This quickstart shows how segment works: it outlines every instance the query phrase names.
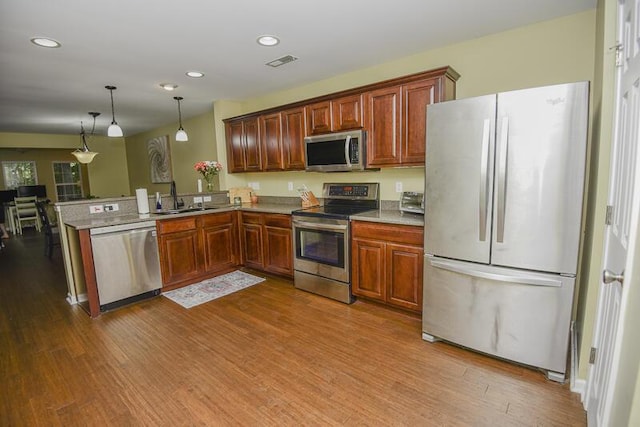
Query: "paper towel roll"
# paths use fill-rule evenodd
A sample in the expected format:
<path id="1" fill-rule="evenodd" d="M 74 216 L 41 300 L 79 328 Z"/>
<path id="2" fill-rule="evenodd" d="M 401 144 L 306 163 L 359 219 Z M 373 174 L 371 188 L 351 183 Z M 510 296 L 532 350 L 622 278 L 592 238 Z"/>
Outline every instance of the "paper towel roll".
<path id="1" fill-rule="evenodd" d="M 139 214 L 149 214 L 149 203 L 147 191 L 145 188 L 136 189 L 136 195 L 138 211 Z"/>
<path id="2" fill-rule="evenodd" d="M 202 181 L 203 180 L 199 179 L 197 181 L 197 192 L 200 193 L 202 192 Z"/>

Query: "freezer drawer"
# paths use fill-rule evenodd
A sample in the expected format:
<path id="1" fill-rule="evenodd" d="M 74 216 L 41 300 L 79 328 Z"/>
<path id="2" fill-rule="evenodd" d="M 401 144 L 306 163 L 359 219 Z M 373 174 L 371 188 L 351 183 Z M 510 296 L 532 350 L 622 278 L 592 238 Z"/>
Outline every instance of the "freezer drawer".
<path id="1" fill-rule="evenodd" d="M 427 256 L 425 260 L 423 311 L 423 333 L 491 355 L 562 374 L 566 371 L 572 301 L 575 278 L 551 274 L 532 272 L 443 259 Z"/>

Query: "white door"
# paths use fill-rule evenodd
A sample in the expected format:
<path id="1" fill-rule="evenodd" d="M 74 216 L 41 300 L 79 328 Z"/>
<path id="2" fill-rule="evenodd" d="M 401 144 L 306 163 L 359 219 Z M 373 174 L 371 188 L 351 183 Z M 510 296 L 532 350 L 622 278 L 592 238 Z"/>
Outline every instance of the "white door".
<path id="1" fill-rule="evenodd" d="M 597 352 L 596 360 L 590 371 L 587 398 L 588 421 L 590 426 L 608 426 L 615 380 L 620 356 L 618 351 L 620 347 L 618 325 L 620 319 L 624 318 L 625 298 L 628 293 L 623 291 L 623 282 L 630 282 L 629 272 L 624 278 L 625 266 L 633 261 L 635 245 L 629 246 L 634 237 L 630 235 L 633 223 L 638 221 L 638 203 L 633 200 L 639 189 L 634 189 L 635 176 L 638 172 L 638 152 L 640 117 L 640 27 L 636 13 L 640 0 L 620 0 L 618 7 L 618 39 L 622 46 L 617 77 L 615 130 L 610 174 L 609 203 L 612 208 L 611 222 L 605 233 L 603 269 L 610 277 L 603 279 L 599 295 L 594 342 Z"/>

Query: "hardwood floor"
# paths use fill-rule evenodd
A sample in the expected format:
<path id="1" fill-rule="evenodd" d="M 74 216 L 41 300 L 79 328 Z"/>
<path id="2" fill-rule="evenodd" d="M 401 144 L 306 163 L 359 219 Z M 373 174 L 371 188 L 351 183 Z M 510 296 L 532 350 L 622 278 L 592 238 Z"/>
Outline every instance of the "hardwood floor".
<path id="1" fill-rule="evenodd" d="M 568 386 L 551 382 L 541 373 L 440 343 L 430 344 L 420 339 L 420 319 L 359 300 L 350 306 L 294 289 L 290 282 L 269 278 L 266 282 L 188 310 L 161 296 L 90 319 L 80 307 L 66 304 L 66 285 L 58 247 L 51 261 L 43 255 L 43 238 L 30 232 L 23 237 L 10 239 L 0 257 L 0 426 L 61 425 L 269 425 L 547 426 L 586 425 L 586 417 L 577 394 L 570 393 Z"/>

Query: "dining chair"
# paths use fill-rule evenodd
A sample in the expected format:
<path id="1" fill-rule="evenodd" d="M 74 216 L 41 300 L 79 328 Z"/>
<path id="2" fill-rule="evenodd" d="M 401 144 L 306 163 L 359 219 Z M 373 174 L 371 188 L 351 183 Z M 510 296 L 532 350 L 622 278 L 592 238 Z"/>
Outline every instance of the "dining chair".
<path id="1" fill-rule="evenodd" d="M 41 221 L 38 215 L 36 206 L 37 196 L 30 196 L 28 197 L 15 197 L 14 200 L 16 212 L 17 228 L 19 234 L 22 234 L 24 223 L 30 224 L 29 223 L 33 222 L 38 232 L 41 232 Z"/>
<path id="2" fill-rule="evenodd" d="M 45 256 L 51 258 L 53 253 L 53 246 L 60 246 L 59 233 L 59 228 L 51 223 L 47 210 L 47 205 L 43 202 L 38 201 L 36 204 L 36 208 L 41 222 L 45 237 L 45 243 L 44 252 Z"/>

